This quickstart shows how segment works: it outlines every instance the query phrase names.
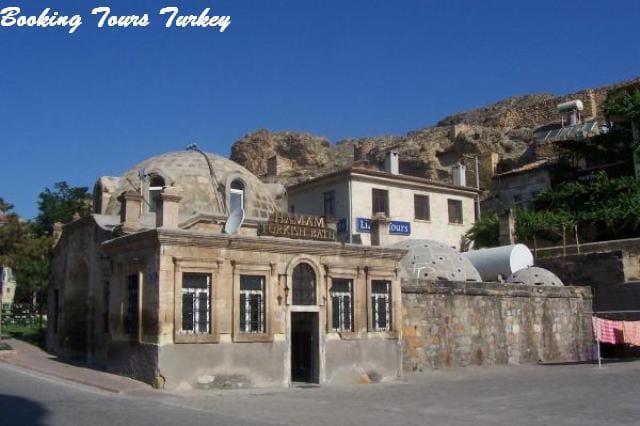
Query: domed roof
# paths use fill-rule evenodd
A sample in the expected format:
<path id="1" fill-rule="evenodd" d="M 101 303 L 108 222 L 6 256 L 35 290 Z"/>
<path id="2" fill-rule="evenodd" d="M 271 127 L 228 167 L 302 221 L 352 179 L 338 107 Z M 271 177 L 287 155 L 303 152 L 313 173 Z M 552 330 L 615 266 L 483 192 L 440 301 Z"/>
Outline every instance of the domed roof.
<path id="1" fill-rule="evenodd" d="M 438 241 L 422 239 L 412 239 L 393 244 L 391 247 L 405 249 L 409 252 L 401 259 L 400 263 L 404 277 L 416 279 L 441 280 L 454 281 L 481 281 L 480 275 L 468 259 L 455 250 L 443 243 Z"/>
<path id="2" fill-rule="evenodd" d="M 163 178 L 165 186 L 175 186 L 180 189 L 182 197 L 180 204 L 180 216 L 192 216 L 196 214 L 207 214 L 221 216 L 228 216 L 229 195 L 232 182 L 239 182 L 244 190 L 244 207 L 246 216 L 252 218 L 266 218 L 273 212 L 278 211 L 278 197 L 283 195 L 284 187 L 264 183 L 249 171 L 237 163 L 218 155 L 190 150 L 172 152 L 149 158 L 137 164 L 120 177 L 117 187 L 113 192 L 115 196 L 110 199 L 105 214 L 118 215 L 121 208 L 117 196 L 123 192 L 133 190 L 138 192 L 142 184 L 143 193 L 147 194 L 150 180 L 155 176 Z M 141 173 L 146 177 L 141 183 Z"/>
<path id="3" fill-rule="evenodd" d="M 564 285 L 560 279 L 552 272 L 543 268 L 537 267 L 528 267 L 514 272 L 507 280 L 508 283 L 521 284 L 535 286 L 554 286 L 559 287 Z"/>

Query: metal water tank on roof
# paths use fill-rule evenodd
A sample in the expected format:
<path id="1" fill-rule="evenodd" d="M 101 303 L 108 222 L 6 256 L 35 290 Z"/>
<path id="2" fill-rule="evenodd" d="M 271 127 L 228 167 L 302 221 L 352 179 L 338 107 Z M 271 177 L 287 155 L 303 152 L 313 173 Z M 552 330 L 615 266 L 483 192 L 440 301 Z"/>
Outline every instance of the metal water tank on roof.
<path id="1" fill-rule="evenodd" d="M 528 267 L 533 266 L 533 255 L 527 246 L 523 244 L 515 244 L 517 245 L 504 246 L 486 249 L 475 250 L 463 253 L 463 254 L 473 265 L 478 271 L 483 281 L 494 281 L 505 280 L 515 272 Z"/>
<path id="2" fill-rule="evenodd" d="M 562 112 L 573 111 L 571 110 L 583 111 L 584 107 L 583 102 L 580 100 L 572 100 L 574 101 L 569 101 L 558 104 L 557 107 L 558 111 Z"/>

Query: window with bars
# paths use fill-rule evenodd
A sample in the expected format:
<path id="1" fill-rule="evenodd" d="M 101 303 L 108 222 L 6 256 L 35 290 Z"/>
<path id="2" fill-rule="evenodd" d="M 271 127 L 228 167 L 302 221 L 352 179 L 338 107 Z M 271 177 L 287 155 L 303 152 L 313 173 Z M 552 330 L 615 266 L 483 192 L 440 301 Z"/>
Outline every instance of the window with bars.
<path id="1" fill-rule="evenodd" d="M 199 273 L 183 273 L 182 284 L 182 332 L 189 334 L 201 334 L 210 332 L 210 326 L 211 310 L 210 306 L 211 276 L 207 274 Z"/>
<path id="2" fill-rule="evenodd" d="M 323 212 L 324 216 L 335 216 L 335 205 L 336 207 L 335 191 L 330 191 L 323 193 Z"/>
<path id="3" fill-rule="evenodd" d="M 372 281 L 371 296 L 373 330 L 376 331 L 387 331 L 391 330 L 391 312 L 390 295 L 391 285 L 390 281 L 375 280 L 377 281 Z"/>
<path id="4" fill-rule="evenodd" d="M 414 213 L 415 219 L 420 220 L 430 220 L 430 213 L 429 196 L 424 195 L 414 194 Z"/>
<path id="5" fill-rule="evenodd" d="M 127 276 L 127 305 L 125 321 L 125 329 L 127 334 L 134 335 L 138 335 L 139 325 L 139 275 L 138 273 Z"/>
<path id="6" fill-rule="evenodd" d="M 372 216 L 374 216 L 378 213 L 382 212 L 389 218 L 389 204 L 388 191 L 380 189 L 372 188 Z"/>
<path id="7" fill-rule="evenodd" d="M 249 333 L 265 333 L 265 277 L 253 275 L 240 275 L 240 332 Z"/>
<path id="8" fill-rule="evenodd" d="M 456 200 L 448 199 L 448 211 L 449 223 L 461 224 L 463 223 L 462 202 L 461 200 Z"/>
<path id="9" fill-rule="evenodd" d="M 353 286 L 351 280 L 343 279 L 333 279 L 332 282 L 331 294 L 332 310 L 332 330 L 340 332 L 348 332 L 353 331 Z"/>

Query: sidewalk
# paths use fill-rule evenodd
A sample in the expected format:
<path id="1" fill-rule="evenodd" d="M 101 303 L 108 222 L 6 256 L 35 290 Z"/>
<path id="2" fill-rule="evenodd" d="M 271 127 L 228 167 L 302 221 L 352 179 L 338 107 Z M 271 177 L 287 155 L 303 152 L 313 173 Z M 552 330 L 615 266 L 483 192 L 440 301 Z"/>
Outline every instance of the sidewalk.
<path id="1" fill-rule="evenodd" d="M 88 368 L 76 366 L 59 361 L 56 357 L 49 354 L 37 347 L 16 339 L 3 339 L 14 349 L 13 353 L 0 356 L 0 361 L 22 368 L 34 371 L 46 376 L 51 376 L 93 387 L 106 391 L 119 394 L 127 394 L 145 392 L 155 392 L 150 386 L 144 383 L 120 376 Z"/>

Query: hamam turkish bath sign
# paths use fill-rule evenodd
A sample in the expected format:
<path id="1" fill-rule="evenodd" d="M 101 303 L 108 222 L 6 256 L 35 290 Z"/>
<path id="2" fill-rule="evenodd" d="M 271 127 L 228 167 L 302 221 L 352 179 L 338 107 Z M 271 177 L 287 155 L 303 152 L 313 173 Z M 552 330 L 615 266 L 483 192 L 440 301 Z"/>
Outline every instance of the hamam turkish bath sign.
<path id="1" fill-rule="evenodd" d="M 328 227 L 325 217 L 306 215 L 297 215 L 281 213 L 274 213 L 269 218 L 268 222 L 260 224 L 258 231 L 259 235 L 264 235 L 300 239 L 307 239 L 325 241 L 336 241 L 336 234 L 335 230 Z"/>

